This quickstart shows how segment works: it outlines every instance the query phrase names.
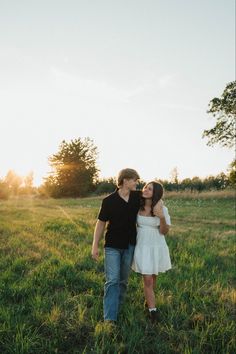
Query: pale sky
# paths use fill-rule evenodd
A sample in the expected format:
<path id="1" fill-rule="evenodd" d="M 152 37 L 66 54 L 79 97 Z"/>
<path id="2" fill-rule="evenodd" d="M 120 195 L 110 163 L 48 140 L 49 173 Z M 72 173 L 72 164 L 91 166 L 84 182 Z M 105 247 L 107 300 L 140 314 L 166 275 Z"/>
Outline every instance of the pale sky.
<path id="1" fill-rule="evenodd" d="M 33 0 L 0 0 L 0 178 L 11 168 L 21 175 L 34 171 L 36 185 L 40 184 L 49 170 L 48 157 L 57 152 L 60 142 L 64 139 L 68 141 L 80 137 L 90 137 L 98 148 L 99 155 L 98 162 L 101 177 L 115 176 L 120 169 L 127 167 L 136 168 L 145 181 L 155 178 L 170 178 L 170 173 L 174 166 L 178 168 L 180 178 L 213 175 L 226 170 L 233 157 L 233 151 L 219 147 L 207 147 L 207 140 L 201 138 L 203 130 L 214 126 L 215 119 L 206 113 L 210 99 L 221 95 L 227 83 L 235 79 L 234 15 L 235 11 L 235 0 L 89 0 L 85 1 Z"/>

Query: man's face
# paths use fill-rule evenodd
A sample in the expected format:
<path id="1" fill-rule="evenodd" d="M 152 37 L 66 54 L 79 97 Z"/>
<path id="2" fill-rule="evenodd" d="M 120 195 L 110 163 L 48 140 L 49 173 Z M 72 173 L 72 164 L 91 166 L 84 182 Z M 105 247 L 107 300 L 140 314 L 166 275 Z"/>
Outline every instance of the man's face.
<path id="1" fill-rule="evenodd" d="M 125 179 L 124 182 L 125 186 L 131 191 L 137 190 L 136 189 L 138 183 L 138 179 Z"/>

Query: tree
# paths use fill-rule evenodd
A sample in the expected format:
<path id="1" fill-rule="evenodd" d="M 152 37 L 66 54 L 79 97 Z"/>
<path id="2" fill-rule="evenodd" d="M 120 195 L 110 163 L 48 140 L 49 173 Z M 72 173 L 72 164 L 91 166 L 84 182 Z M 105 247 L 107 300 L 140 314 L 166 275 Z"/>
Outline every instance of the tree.
<path id="1" fill-rule="evenodd" d="M 33 185 L 34 175 L 32 171 L 29 174 L 24 177 L 24 184 L 25 188 L 31 190 L 33 189 Z"/>
<path id="2" fill-rule="evenodd" d="M 8 184 L 2 180 L 0 180 L 0 200 L 3 199 L 3 200 L 7 200 L 10 196 L 10 192 Z"/>
<path id="3" fill-rule="evenodd" d="M 236 186 L 236 159 L 234 159 L 229 166 L 229 172 L 228 179 L 229 177 L 229 182 L 232 186 Z"/>
<path id="4" fill-rule="evenodd" d="M 47 191 L 52 197 L 80 197 L 85 196 L 92 190 L 94 181 L 97 179 L 98 169 L 96 166 L 97 148 L 93 143 L 93 141 L 89 138 L 83 139 L 79 138 L 67 142 L 63 140 L 59 147 L 59 152 L 49 157 L 49 161 L 52 171 L 47 179 L 45 177 L 45 186 L 49 187 Z"/>
<path id="5" fill-rule="evenodd" d="M 215 177 L 215 176 L 210 175 L 208 176 L 206 178 L 205 177 L 203 181 L 204 185 L 204 188 L 207 190 L 214 190 L 216 188 Z"/>
<path id="6" fill-rule="evenodd" d="M 29 174 L 23 177 L 23 185 L 22 187 L 21 185 L 20 192 L 23 196 L 25 194 L 29 195 L 35 193 L 35 189 L 33 185 L 34 177 L 33 171 L 32 170 Z"/>
<path id="7" fill-rule="evenodd" d="M 175 168 L 174 166 L 173 170 L 171 170 L 170 174 L 171 178 L 171 182 L 177 184 L 178 184 L 178 176 L 179 174 L 176 166 Z"/>
<path id="8" fill-rule="evenodd" d="M 5 182 L 8 187 L 9 191 L 11 195 L 17 195 L 22 184 L 23 180 L 23 178 L 17 175 L 13 170 L 9 170 L 6 176 L 5 177 L 3 182 Z"/>
<path id="9" fill-rule="evenodd" d="M 169 190 L 179 190 L 179 180 L 178 178 L 179 174 L 177 168 L 178 167 L 175 167 L 171 170 L 170 175 L 170 179 Z"/>
<path id="10" fill-rule="evenodd" d="M 204 130 L 203 137 L 207 137 L 208 141 L 207 145 L 214 146 L 217 142 L 224 147 L 233 147 L 235 143 L 236 105 L 236 80 L 227 84 L 225 89 L 220 99 L 216 97 L 211 100 L 209 104 L 210 109 L 206 112 L 213 114 L 214 117 L 216 117 L 216 125 L 212 128 L 208 130 Z"/>
<path id="11" fill-rule="evenodd" d="M 46 178 L 44 178 L 44 183 L 38 187 L 38 192 L 41 197 L 51 197 L 49 196 L 56 197 L 60 195 L 58 195 L 59 191 L 59 186 L 57 186 L 57 181 L 55 177 L 51 175 Z"/>
<path id="12" fill-rule="evenodd" d="M 183 190 L 190 190 L 192 193 L 193 189 L 192 180 L 190 178 L 186 178 L 182 180 L 180 184 L 180 188 Z"/>
<path id="13" fill-rule="evenodd" d="M 198 191 L 199 192 L 201 192 L 204 188 L 204 186 L 202 181 L 198 176 L 194 176 L 196 177 L 193 177 L 191 181 L 192 181 L 192 188 Z"/>

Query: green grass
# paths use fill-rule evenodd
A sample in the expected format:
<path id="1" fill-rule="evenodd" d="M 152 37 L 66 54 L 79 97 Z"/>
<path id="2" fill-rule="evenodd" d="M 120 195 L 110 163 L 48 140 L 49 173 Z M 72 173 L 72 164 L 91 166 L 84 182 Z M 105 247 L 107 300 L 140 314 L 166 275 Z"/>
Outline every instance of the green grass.
<path id="1" fill-rule="evenodd" d="M 161 320 L 159 324 L 151 326 L 146 316 L 143 305 L 144 300 L 142 282 L 140 276 L 132 272 L 130 277 L 128 294 L 116 328 L 102 321 L 102 302 L 104 278 L 103 269 L 102 244 L 100 261 L 94 264 L 90 255 L 93 230 L 101 200 L 97 198 L 54 200 L 50 199 L 14 199 L 0 203 L 0 353 L 113 353 L 179 353 L 183 354 L 214 353 L 236 353 L 236 348 L 234 336 L 235 330 L 234 322 L 236 293 L 234 289 L 235 273 L 235 248 L 234 221 L 235 213 L 233 195 L 221 193 L 193 195 L 167 195 L 166 201 L 173 224 L 170 233 L 166 238 L 170 251 L 173 269 L 158 277 L 156 292 L 157 303 L 161 313 Z"/>

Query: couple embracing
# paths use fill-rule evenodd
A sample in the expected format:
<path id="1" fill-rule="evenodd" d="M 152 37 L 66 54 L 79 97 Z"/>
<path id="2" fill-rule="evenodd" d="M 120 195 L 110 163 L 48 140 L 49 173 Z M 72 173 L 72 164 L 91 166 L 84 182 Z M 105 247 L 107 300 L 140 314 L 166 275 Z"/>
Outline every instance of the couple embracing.
<path id="1" fill-rule="evenodd" d="M 165 235 L 169 232 L 170 220 L 168 210 L 163 204 L 162 198 L 163 192 L 163 188 L 161 184 L 156 182 L 150 182 L 145 185 L 142 191 L 137 191 L 136 188 L 139 178 L 138 174 L 135 170 L 127 168 L 120 171 L 117 178 L 117 187 L 116 191 L 104 198 L 99 213 L 97 222 L 95 228 L 92 249 L 92 255 L 93 259 L 98 260 L 99 254 L 99 242 L 105 230 L 104 258 L 105 274 L 104 299 L 103 298 L 104 314 L 104 320 L 109 321 L 116 322 L 120 307 L 123 303 L 127 288 L 128 278 L 131 268 L 136 272 L 142 274 L 144 287 L 144 293 L 149 316 L 152 323 L 158 320 L 154 289 L 158 272 L 164 272 L 171 268 L 171 264 L 168 247 L 165 240 Z"/>

